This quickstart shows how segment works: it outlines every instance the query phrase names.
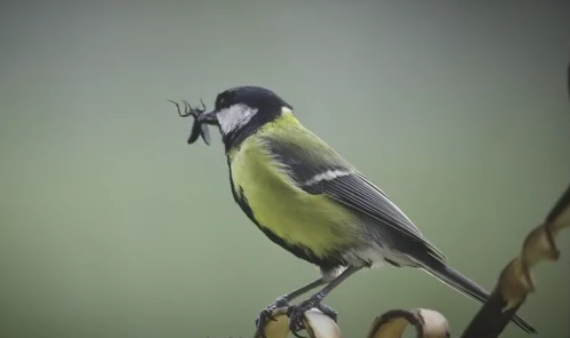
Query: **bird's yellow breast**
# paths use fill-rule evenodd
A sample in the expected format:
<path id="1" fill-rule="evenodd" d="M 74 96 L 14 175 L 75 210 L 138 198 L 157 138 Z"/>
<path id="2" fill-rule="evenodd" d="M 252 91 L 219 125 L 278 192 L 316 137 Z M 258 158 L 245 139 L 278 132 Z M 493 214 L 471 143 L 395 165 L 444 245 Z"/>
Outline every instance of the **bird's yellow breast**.
<path id="1" fill-rule="evenodd" d="M 292 244 L 300 244 L 308 248 L 318 256 L 322 256 L 329 252 L 352 244 L 357 240 L 353 216 L 345 209 L 323 195 L 314 195 L 307 193 L 296 185 L 287 173 L 286 169 L 272 157 L 261 136 L 268 131 L 261 129 L 256 135 L 245 140 L 239 149 L 230 155 L 230 167 L 234 188 L 238 196 L 245 197 L 256 221 L 262 226 L 270 230 L 279 237 Z M 274 125 L 266 128 L 276 128 Z"/>

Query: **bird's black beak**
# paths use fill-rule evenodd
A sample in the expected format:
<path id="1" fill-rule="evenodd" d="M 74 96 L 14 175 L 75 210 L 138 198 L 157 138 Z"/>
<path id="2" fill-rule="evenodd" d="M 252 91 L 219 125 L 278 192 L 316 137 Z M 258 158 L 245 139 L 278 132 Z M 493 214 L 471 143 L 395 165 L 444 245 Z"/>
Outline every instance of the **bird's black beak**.
<path id="1" fill-rule="evenodd" d="M 218 125 L 218 121 L 217 119 L 216 112 L 215 110 L 210 112 L 204 113 L 198 116 L 197 121 L 198 122 L 202 124 L 217 125 Z"/>

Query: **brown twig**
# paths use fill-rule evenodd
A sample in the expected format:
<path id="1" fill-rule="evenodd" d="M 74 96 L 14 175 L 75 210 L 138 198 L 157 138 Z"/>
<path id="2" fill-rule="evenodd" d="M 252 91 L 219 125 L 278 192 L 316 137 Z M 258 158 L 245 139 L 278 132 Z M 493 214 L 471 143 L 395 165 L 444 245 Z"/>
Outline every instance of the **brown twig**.
<path id="1" fill-rule="evenodd" d="M 443 315 L 435 311 L 427 309 L 415 309 L 410 311 L 404 310 L 392 310 L 376 318 L 368 334 L 368 338 L 396 338 L 401 337 L 407 326 L 411 325 L 416 329 L 416 338 L 449 338 L 450 334 L 448 322 Z"/>
<path id="2" fill-rule="evenodd" d="M 542 224 L 531 231 L 524 240 L 522 250 L 519 256 L 512 260 L 503 270 L 489 301 L 483 306 L 462 335 L 463 338 L 489 338 L 498 337 L 518 309 L 524 302 L 528 294 L 535 290 L 534 282 L 531 275 L 531 270 L 539 263 L 543 261 L 556 261 L 559 257 L 559 252 L 556 247 L 555 239 L 561 229 L 570 226 L 570 185 Z"/>
<path id="3" fill-rule="evenodd" d="M 314 308 L 306 312 L 304 316 L 304 323 L 310 338 L 342 338 L 342 334 L 336 323 L 329 317 L 325 315 L 318 309 Z M 273 311 L 272 314 L 276 321 L 271 320 L 266 323 L 264 335 L 268 338 L 287 338 L 289 331 L 289 319 L 287 315 L 287 308 L 280 308 Z M 254 338 L 260 338 L 260 335 L 255 335 Z"/>

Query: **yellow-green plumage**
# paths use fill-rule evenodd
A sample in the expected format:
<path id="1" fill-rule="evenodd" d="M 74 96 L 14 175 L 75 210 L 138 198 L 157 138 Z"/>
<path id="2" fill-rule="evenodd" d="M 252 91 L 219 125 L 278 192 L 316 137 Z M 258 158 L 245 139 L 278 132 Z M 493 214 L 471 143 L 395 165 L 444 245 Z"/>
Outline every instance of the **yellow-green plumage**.
<path id="1" fill-rule="evenodd" d="M 268 229 L 288 243 L 302 245 L 308 248 L 317 256 L 322 256 L 339 248 L 356 244 L 358 240 L 354 215 L 344 209 L 325 195 L 312 195 L 297 187 L 282 164 L 275 160 L 267 147 L 266 138 L 280 138 L 286 134 L 290 139 L 301 144 L 307 144 L 322 155 L 332 150 L 301 125 L 291 113 L 284 113 L 273 122 L 265 124 L 253 135 L 245 140 L 238 149 L 229 152 L 231 174 L 233 179 L 234 190 L 239 195 L 243 194 L 259 225 Z M 311 138 L 310 142 L 305 138 Z"/>

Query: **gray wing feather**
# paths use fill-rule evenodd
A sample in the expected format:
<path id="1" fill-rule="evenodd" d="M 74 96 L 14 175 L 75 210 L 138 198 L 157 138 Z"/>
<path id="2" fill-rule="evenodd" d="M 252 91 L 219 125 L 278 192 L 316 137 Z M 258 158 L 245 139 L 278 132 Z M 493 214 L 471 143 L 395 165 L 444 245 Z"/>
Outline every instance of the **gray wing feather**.
<path id="1" fill-rule="evenodd" d="M 311 135 L 311 142 L 294 143 L 292 137 L 278 138 L 267 138 L 267 145 L 275 159 L 286 167 L 291 177 L 299 187 L 312 194 L 325 194 L 333 200 L 376 221 L 374 226 L 384 228 L 377 230 L 382 233 L 390 229 L 395 230 L 413 243 L 421 243 L 430 251 L 430 255 L 438 260 L 445 260 L 445 256 L 436 248 L 424 238 L 420 231 L 402 211 L 393 203 L 383 191 L 367 179 L 338 154 L 318 138 L 315 146 L 315 136 Z M 340 176 L 330 179 L 322 179 L 317 182 L 308 182 L 317 175 L 333 170 L 351 172 L 351 174 Z M 298 144 L 311 145 L 302 147 Z"/>

